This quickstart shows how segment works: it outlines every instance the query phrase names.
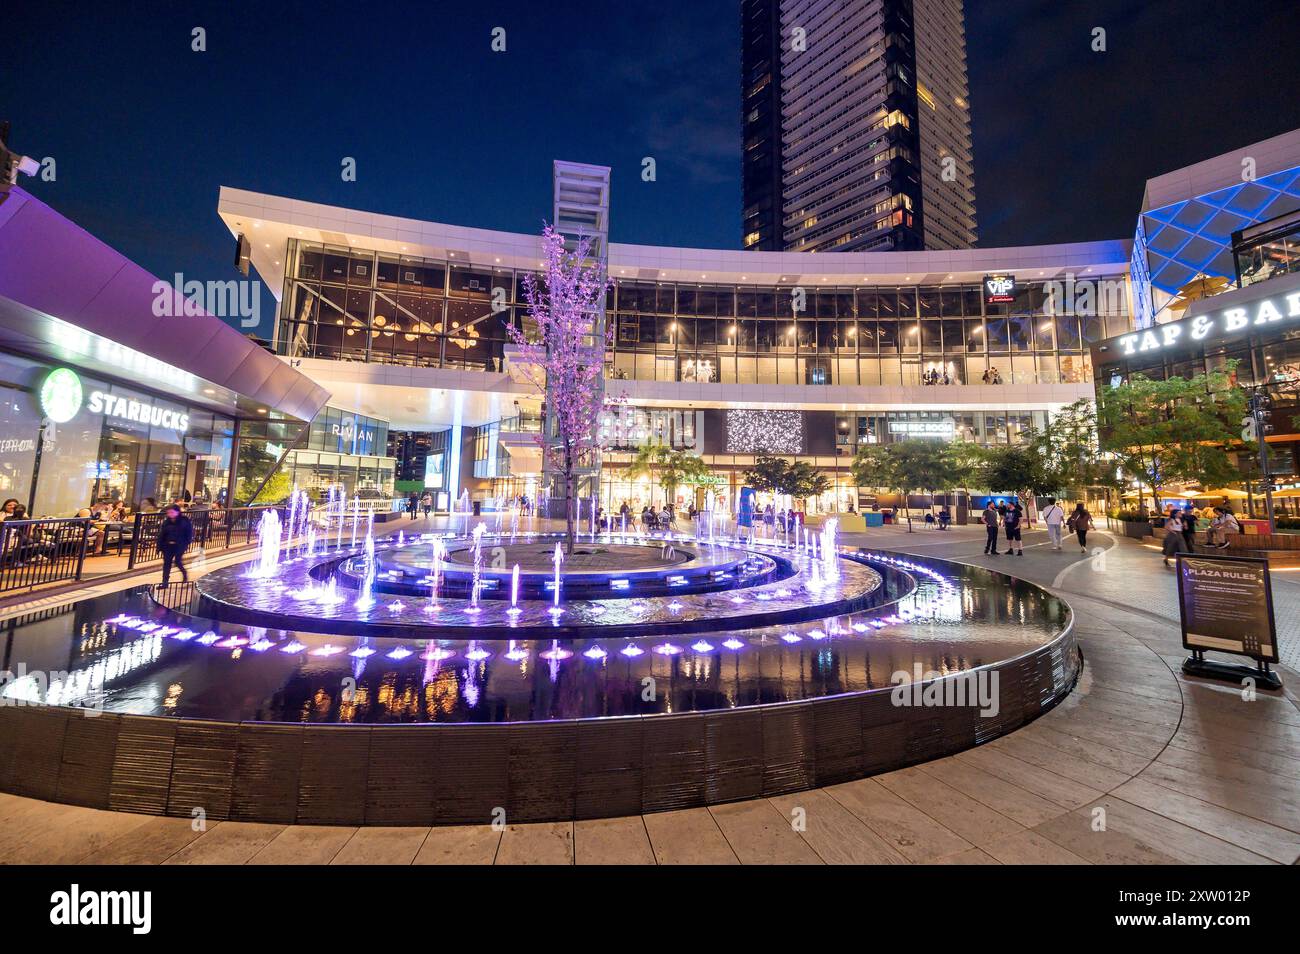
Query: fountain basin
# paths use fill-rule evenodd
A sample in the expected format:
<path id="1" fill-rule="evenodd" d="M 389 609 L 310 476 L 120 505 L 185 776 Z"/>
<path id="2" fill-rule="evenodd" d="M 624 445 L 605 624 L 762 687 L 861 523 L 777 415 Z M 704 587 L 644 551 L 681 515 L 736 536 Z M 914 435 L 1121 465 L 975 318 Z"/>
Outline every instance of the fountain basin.
<path id="1" fill-rule="evenodd" d="M 196 588 L 169 587 L 164 607 L 148 587 L 81 601 L 9 621 L 9 669 L 70 671 L 43 691 L 24 679 L 6 685 L 0 713 L 0 791 L 99 807 L 188 817 L 197 804 L 212 818 L 303 824 L 485 824 L 499 806 L 513 822 L 598 817 L 705 805 L 826 785 L 946 755 L 1005 733 L 1045 712 L 1067 694 L 1080 669 L 1067 605 L 1037 586 L 980 568 L 854 552 L 845 567 L 861 566 L 903 594 L 872 608 L 776 626 L 715 625 L 709 633 L 626 640 L 589 629 L 576 638 L 480 631 L 476 639 L 358 636 L 243 625 L 196 615 Z M 899 701 L 893 683 L 899 673 L 916 673 L 916 686 L 954 685 L 960 680 L 993 681 L 995 706 Z"/>

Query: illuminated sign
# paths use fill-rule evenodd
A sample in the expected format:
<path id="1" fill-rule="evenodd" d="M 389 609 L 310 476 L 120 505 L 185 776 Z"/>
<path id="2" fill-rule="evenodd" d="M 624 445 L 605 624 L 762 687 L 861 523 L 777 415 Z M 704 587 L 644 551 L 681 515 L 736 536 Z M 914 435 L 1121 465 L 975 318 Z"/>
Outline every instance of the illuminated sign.
<path id="1" fill-rule="evenodd" d="M 73 419 L 81 409 L 83 397 L 83 389 L 79 378 L 75 372 L 67 368 L 58 368 L 51 371 L 42 384 L 39 395 L 42 412 L 51 421 L 57 424 L 65 423 Z"/>
<path id="2" fill-rule="evenodd" d="M 183 432 L 188 429 L 189 417 L 183 410 L 161 407 L 145 402 L 96 390 L 90 393 L 86 407 L 91 413 L 126 421 Z M 59 368 L 50 372 L 42 384 L 39 397 L 43 415 L 56 424 L 66 423 L 75 418 L 82 408 L 83 392 L 81 381 L 75 372 L 67 368 Z"/>
<path id="3" fill-rule="evenodd" d="M 331 425 L 331 433 L 339 439 L 339 451 L 352 453 L 365 452 L 375 439 L 375 430 L 359 426 L 354 419 L 347 419 L 344 423 Z"/>
<path id="4" fill-rule="evenodd" d="M 444 453 L 430 453 L 426 460 L 424 480 L 424 488 L 429 489 L 439 489 L 443 487 L 444 477 Z"/>
<path id="5" fill-rule="evenodd" d="M 1013 275 L 1003 274 L 985 276 L 983 282 L 985 302 L 990 304 L 1003 303 L 1009 303 L 1014 301 L 1016 286 L 1016 281 Z"/>
<path id="6" fill-rule="evenodd" d="M 108 418 L 122 420 L 183 432 L 188 429 L 189 421 L 188 414 L 180 410 L 161 407 L 122 396 L 113 395 L 100 391 L 92 391 L 87 407 L 91 413 L 101 414 Z"/>
<path id="7" fill-rule="evenodd" d="M 74 355 L 90 358 L 111 366 L 136 380 L 146 380 L 191 393 L 196 392 L 196 378 L 193 374 L 115 342 L 87 332 L 74 326 L 55 320 L 50 332 L 53 344 L 67 352 L 66 360 L 75 360 Z"/>
<path id="8" fill-rule="evenodd" d="M 1281 322 L 1293 323 L 1300 318 L 1300 291 L 1286 295 L 1262 299 L 1245 305 L 1236 306 L 1120 336 L 1115 342 L 1123 355 L 1154 352 L 1186 342 L 1200 342 L 1212 335 L 1217 338 L 1243 334 Z"/>
<path id="9" fill-rule="evenodd" d="M 890 433 L 919 437 L 937 437 L 952 438 L 955 434 L 955 422 L 952 418 L 951 419 L 914 421 L 905 420 L 901 421 L 889 421 L 888 426 Z"/>

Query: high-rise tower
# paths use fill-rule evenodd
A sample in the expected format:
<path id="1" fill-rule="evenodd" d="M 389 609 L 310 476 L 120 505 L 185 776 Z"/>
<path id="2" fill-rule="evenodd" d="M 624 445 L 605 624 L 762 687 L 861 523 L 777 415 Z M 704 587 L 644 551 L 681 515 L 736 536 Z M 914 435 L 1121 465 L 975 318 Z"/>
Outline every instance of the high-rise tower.
<path id="1" fill-rule="evenodd" d="M 743 247 L 756 250 L 843 251 L 946 249 L 970 247 L 976 243 L 976 224 L 962 0 L 742 0 Z"/>

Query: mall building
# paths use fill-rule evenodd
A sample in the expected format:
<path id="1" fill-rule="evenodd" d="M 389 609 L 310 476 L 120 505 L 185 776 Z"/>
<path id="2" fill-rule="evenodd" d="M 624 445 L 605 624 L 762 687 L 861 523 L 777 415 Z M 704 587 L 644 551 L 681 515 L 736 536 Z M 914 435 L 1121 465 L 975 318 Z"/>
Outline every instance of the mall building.
<path id="1" fill-rule="evenodd" d="M 1066 404 L 1092 396 L 1091 345 L 1132 329 L 1128 242 L 1110 241 L 1033 247 L 917 252 L 811 254 L 606 245 L 612 286 L 605 305 L 613 341 L 605 357 L 606 391 L 660 430 L 671 421 L 669 441 L 700 454 L 733 493 L 757 456 L 767 453 L 808 460 L 832 478 L 834 489 L 810 507 L 831 510 L 859 504 L 848 468 L 858 445 L 919 436 L 1007 444 Z M 257 273 L 280 297 L 272 350 L 331 394 L 331 404 L 387 423 L 391 433 L 433 432 L 438 446 L 429 454 L 428 483 L 442 501 L 537 495 L 541 461 L 535 437 L 541 423 L 541 397 L 512 367 L 513 350 L 506 329 L 526 312 L 521 276 L 540 267 L 541 237 L 412 220 L 222 187 L 218 212 L 234 237 L 242 237 Z M 627 473 L 637 429 L 623 427 L 602 462 L 602 505 L 648 500 L 648 478 Z M 590 221 L 593 233 L 608 227 L 608 170 L 603 170 Z"/>
<path id="2" fill-rule="evenodd" d="M 671 248 L 609 243 L 609 169 L 557 162 L 551 221 L 591 234 L 608 263 L 606 394 L 622 400 L 597 477 L 602 505 L 643 504 L 653 495 L 649 477 L 630 468 L 635 446 L 650 436 L 702 456 L 730 504 L 757 456 L 776 455 L 810 462 L 831 480 L 813 512 L 869 506 L 872 489 L 855 487 L 849 467 L 858 446 L 917 438 L 1007 445 L 1069 403 L 1094 397 L 1094 385 L 1135 371 L 1181 373 L 1237 357 L 1241 381 L 1269 386 L 1287 404 L 1300 387 L 1300 339 L 1291 322 L 1300 202 L 1300 130 L 1150 180 L 1134 240 L 995 249 L 820 254 Z M 0 205 L 0 491 L 39 515 L 69 515 L 95 501 L 162 502 L 183 492 L 234 505 L 341 484 L 351 494 L 382 500 L 410 489 L 429 490 L 439 506 L 545 493 L 537 435 L 544 429 L 545 402 L 526 379 L 506 329 L 526 316 L 522 277 L 540 268 L 541 238 L 362 212 L 223 187 L 218 209 L 245 262 L 279 299 L 272 342 L 266 348 L 110 249 L 16 187 Z M 1276 435 L 1278 468 L 1294 465 L 1296 409 Z M 1257 317 L 1240 329 L 1232 305 L 1238 300 Z M 1199 320 L 1218 330 L 1179 337 L 1173 326 L 1200 328 Z M 681 487 L 676 501 L 698 500 L 698 489 Z"/>
<path id="3" fill-rule="evenodd" d="M 216 317 L 183 300 L 179 293 L 16 186 L 0 196 L 0 498 L 16 500 L 33 516 L 69 516 L 103 501 L 138 509 L 151 499 L 162 505 L 181 495 L 225 506 L 249 502 L 270 478 L 281 459 L 276 449 L 299 441 L 327 402 L 329 392 Z"/>

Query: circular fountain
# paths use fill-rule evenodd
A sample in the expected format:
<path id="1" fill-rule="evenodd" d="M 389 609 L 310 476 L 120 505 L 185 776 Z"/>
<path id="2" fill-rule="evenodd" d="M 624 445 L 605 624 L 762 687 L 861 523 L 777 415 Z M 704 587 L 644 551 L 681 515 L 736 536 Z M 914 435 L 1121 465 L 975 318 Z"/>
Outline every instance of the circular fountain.
<path id="1" fill-rule="evenodd" d="M 697 539 L 686 535 L 582 534 L 569 553 L 558 534 L 491 532 L 480 522 L 468 534 L 375 538 L 358 516 L 326 533 L 292 533 L 293 516 L 284 531 L 267 524 L 256 560 L 209 573 L 192 586 L 136 589 L 70 604 L 51 617 L 10 623 L 29 673 L 49 660 L 74 660 L 62 677 L 8 683 L 0 695 L 21 705 L 0 706 L 0 788 L 54 799 L 74 787 L 82 804 L 186 816 L 199 803 L 214 817 L 316 823 L 428 824 L 486 822 L 495 806 L 517 821 L 636 813 L 775 794 L 854 778 L 949 754 L 1013 729 L 1047 710 L 1070 690 L 1079 666 L 1067 606 L 1036 586 L 982 569 L 837 546 L 834 529 L 798 540 Z M 98 774 L 84 771 L 87 732 L 101 745 Z M 85 707 L 103 711 L 103 721 L 79 718 Z"/>

